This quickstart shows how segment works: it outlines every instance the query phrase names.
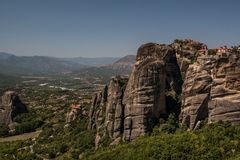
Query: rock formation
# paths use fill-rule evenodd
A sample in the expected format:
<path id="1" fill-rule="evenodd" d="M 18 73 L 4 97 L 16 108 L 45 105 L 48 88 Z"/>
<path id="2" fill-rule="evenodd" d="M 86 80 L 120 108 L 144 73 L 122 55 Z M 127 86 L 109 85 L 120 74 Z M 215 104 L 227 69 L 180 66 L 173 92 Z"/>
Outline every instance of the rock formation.
<path id="1" fill-rule="evenodd" d="M 122 101 L 123 93 L 125 89 L 127 81 L 127 77 L 117 76 L 112 78 L 107 86 L 105 86 L 103 90 L 98 94 L 97 94 L 93 97 L 93 101 L 92 106 L 90 112 L 90 120 L 88 128 L 91 129 L 95 128 L 97 132 L 95 142 L 97 148 L 100 142 L 105 138 L 109 138 L 113 139 L 119 136 L 123 133 L 123 126 L 124 106 L 122 105 Z"/>
<path id="2" fill-rule="evenodd" d="M 177 116 L 180 112 L 180 104 L 178 101 L 178 97 L 181 92 L 182 83 L 180 70 L 177 62 L 175 50 L 169 46 L 152 43 L 149 43 L 141 46 L 138 50 L 136 61 L 131 75 L 128 82 L 126 78 L 118 77 L 112 78 L 109 84 L 98 94 L 94 96 L 90 114 L 90 119 L 89 128 L 96 128 L 97 132 L 96 139 L 96 145 L 105 137 L 107 136 L 116 142 L 119 142 L 119 137 L 123 136 L 124 141 L 130 141 L 153 130 L 154 125 L 158 122 L 160 118 L 167 118 L 168 114 L 174 112 Z"/>
<path id="3" fill-rule="evenodd" d="M 191 64 L 195 61 L 198 56 L 204 54 L 206 51 L 207 53 L 207 45 L 200 42 L 189 39 L 181 40 L 176 39 L 170 46 L 176 50 L 177 62 L 178 60 L 179 67 L 181 71 L 182 75 L 182 77 L 185 77 L 186 72 L 190 64 Z"/>
<path id="4" fill-rule="evenodd" d="M 98 94 L 94 96 L 90 114 L 89 130 L 94 128 L 97 130 L 96 139 L 96 146 L 98 146 L 104 138 L 108 137 L 112 141 L 111 145 L 119 143 L 122 139 L 125 141 L 131 141 L 144 134 L 151 132 L 160 119 L 166 119 L 170 113 L 175 113 L 179 118 L 180 122 L 185 123 L 191 129 L 195 129 L 201 127 L 202 122 L 205 121 L 209 123 L 213 123 L 219 121 L 228 121 L 234 123 L 240 123 L 240 54 L 238 48 L 234 49 L 223 48 L 208 50 L 206 44 L 191 40 L 179 40 L 170 45 L 162 45 L 154 43 L 148 43 L 141 46 L 138 50 L 135 63 L 131 74 L 128 80 L 122 77 L 116 77 L 112 78 L 109 84 Z"/>
<path id="5" fill-rule="evenodd" d="M 186 78 L 184 82 L 183 88 L 182 99 L 182 109 L 180 117 L 180 120 L 192 129 L 196 128 L 197 124 L 198 124 L 205 120 L 209 123 L 220 121 L 228 121 L 234 123 L 240 123 L 240 60 L 240 55 L 228 49 L 227 51 L 221 50 L 212 54 L 208 54 L 202 55 L 198 57 L 196 62 L 189 66 L 186 74 Z"/>
<path id="6" fill-rule="evenodd" d="M 4 124 L 7 125 L 11 123 L 14 117 L 21 113 L 27 112 L 27 108 L 26 107 L 21 101 L 15 92 L 11 91 L 6 91 L 2 97 L 0 97 L 0 124 Z"/>
<path id="7" fill-rule="evenodd" d="M 175 50 L 170 47 L 166 45 L 161 45 L 153 43 L 149 43 L 141 46 L 138 50 L 135 64 L 127 86 L 124 94 L 123 103 L 125 105 L 124 128 L 124 132 L 123 137 L 125 141 L 130 141 L 140 136 L 152 131 L 153 128 L 160 118 L 166 118 L 170 112 L 174 112 L 179 115 L 180 109 L 177 100 L 177 96 L 181 93 L 181 89 L 182 83 L 180 70 L 177 62 Z"/>
<path id="8" fill-rule="evenodd" d="M 66 123 L 70 123 L 75 120 L 78 118 L 76 117 L 81 117 L 85 112 L 81 106 L 79 105 L 72 105 L 70 106 L 71 110 L 68 114 L 67 112 L 66 119 Z"/>

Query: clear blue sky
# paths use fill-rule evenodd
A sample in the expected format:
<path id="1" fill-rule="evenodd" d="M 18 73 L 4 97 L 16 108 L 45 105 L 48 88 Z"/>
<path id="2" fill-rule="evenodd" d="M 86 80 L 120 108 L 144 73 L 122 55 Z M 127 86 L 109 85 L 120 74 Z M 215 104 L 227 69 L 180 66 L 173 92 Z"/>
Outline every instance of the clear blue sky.
<path id="1" fill-rule="evenodd" d="M 240 0 L 148 0 L 0 0 L 0 51 L 15 53 L 17 55 L 44 55 L 60 57 L 74 57 L 79 56 L 90 57 L 113 56 L 121 56 L 129 54 L 135 54 L 138 47 L 143 43 L 150 42 L 165 43 L 169 43 L 178 38 L 190 38 L 201 41 L 209 45 L 209 47 L 217 47 L 225 44 L 230 46 L 240 44 Z"/>

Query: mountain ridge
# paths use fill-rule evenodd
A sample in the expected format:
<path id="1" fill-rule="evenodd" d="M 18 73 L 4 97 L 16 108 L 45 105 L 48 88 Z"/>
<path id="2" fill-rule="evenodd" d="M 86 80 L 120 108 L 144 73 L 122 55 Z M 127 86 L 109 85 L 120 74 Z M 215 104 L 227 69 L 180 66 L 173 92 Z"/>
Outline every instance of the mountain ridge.
<path id="1" fill-rule="evenodd" d="M 61 58 L 46 56 L 17 56 L 11 53 L 4 52 L 0 52 L 0 73 L 5 74 L 53 74 L 70 73 L 76 71 L 81 71 L 84 69 L 92 68 L 98 69 L 99 67 L 103 67 L 102 70 L 105 70 L 105 66 L 111 65 L 120 59 L 122 58 L 117 57 L 107 57 L 87 58 L 83 57 L 69 58 Z M 111 69 L 115 69 L 113 68 L 108 68 L 107 70 Z"/>

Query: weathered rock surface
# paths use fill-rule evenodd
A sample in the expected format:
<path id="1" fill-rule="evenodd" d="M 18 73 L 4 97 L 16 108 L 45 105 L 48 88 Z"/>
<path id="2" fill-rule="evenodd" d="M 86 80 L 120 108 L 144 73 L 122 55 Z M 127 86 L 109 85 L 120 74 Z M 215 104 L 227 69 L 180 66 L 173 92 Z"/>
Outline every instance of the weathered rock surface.
<path id="1" fill-rule="evenodd" d="M 194 129 L 199 122 L 206 120 L 210 123 L 221 121 L 228 121 L 234 123 L 240 123 L 240 59 L 240 55 L 234 52 L 228 51 L 227 53 L 221 52 L 216 53 L 212 55 L 202 55 L 198 57 L 196 62 L 189 66 L 184 83 L 183 87 L 182 102 L 182 108 L 180 118 L 180 120 L 188 125 L 190 129 Z"/>
<path id="2" fill-rule="evenodd" d="M 176 41 L 170 45 L 161 45 L 154 43 L 148 43 L 141 46 L 138 50 L 135 63 L 131 74 L 128 80 L 122 77 L 116 77 L 112 78 L 109 84 L 99 93 L 94 96 L 90 114 L 89 130 L 95 128 L 97 132 L 95 141 L 97 147 L 106 137 L 110 138 L 112 145 L 119 143 L 122 139 L 125 141 L 131 141 L 144 134 L 152 132 L 153 128 L 162 118 L 166 119 L 170 113 L 175 113 L 179 118 L 180 122 L 185 123 L 191 129 L 195 129 L 200 128 L 203 122 L 213 123 L 219 121 L 227 121 L 240 125 L 240 52 L 236 52 L 232 49 L 222 48 L 214 50 L 208 50 L 206 44 L 191 40 L 185 40 L 183 41 Z"/>
<path id="3" fill-rule="evenodd" d="M 190 64 L 191 64 L 195 61 L 198 56 L 204 54 L 206 51 L 207 53 L 207 45 L 203 43 L 189 39 L 184 39 L 186 40 L 175 40 L 170 46 L 176 50 L 177 62 L 178 60 L 179 67 L 181 71 L 182 75 L 182 77 L 185 77 L 186 72 Z"/>
<path id="4" fill-rule="evenodd" d="M 95 142 L 97 148 L 99 144 L 104 138 L 109 138 L 114 139 L 118 137 L 123 133 L 124 107 L 122 104 L 122 99 L 124 90 L 126 86 L 127 80 L 129 78 L 118 76 L 112 78 L 107 86 L 104 87 L 103 91 L 98 94 L 94 95 L 92 106 L 90 112 L 90 118 L 89 129 L 91 129 L 95 128 L 97 131 Z"/>
<path id="5" fill-rule="evenodd" d="M 182 83 L 180 70 L 177 62 L 175 50 L 170 47 L 166 45 L 161 45 L 153 43 L 149 43 L 141 46 L 138 51 L 135 64 L 127 86 L 124 94 L 123 103 L 125 107 L 124 132 L 123 137 L 125 141 L 130 141 L 140 136 L 152 131 L 153 128 L 160 118 L 166 118 L 170 112 L 175 112 L 177 115 L 180 111 L 180 107 L 177 102 L 177 96 L 181 93 L 181 89 Z"/>
<path id="6" fill-rule="evenodd" d="M 161 45 L 153 43 L 149 43 L 141 46 L 138 50 L 137 57 L 129 80 L 118 77 L 113 78 L 107 86 L 98 94 L 94 96 L 90 114 L 90 119 L 89 128 L 96 128 L 97 132 L 96 139 L 96 147 L 102 139 L 107 136 L 113 140 L 114 144 L 119 141 L 119 137 L 122 137 L 126 141 L 130 141 L 153 130 L 154 125 L 158 122 L 160 118 L 167 118 L 168 114 L 174 112 L 177 116 L 180 112 L 180 104 L 178 100 L 182 87 L 181 73 L 177 62 L 175 49 L 167 45 Z"/>
<path id="7" fill-rule="evenodd" d="M 101 92 L 94 95 L 92 101 L 92 105 L 90 109 L 90 114 L 89 116 L 90 118 L 88 126 L 89 129 L 96 129 L 98 124 L 98 120 L 101 124 L 102 122 L 102 120 L 100 119 L 104 118 L 104 115 L 106 108 L 107 95 L 108 87 L 107 84 Z"/>
<path id="8" fill-rule="evenodd" d="M 85 114 L 86 116 L 86 111 L 79 105 L 71 105 L 70 107 L 71 109 L 69 113 L 67 113 L 66 118 L 66 123 L 70 123 L 78 118 L 80 118 L 84 116 Z"/>
<path id="9" fill-rule="evenodd" d="M 7 125 L 11 123 L 14 117 L 21 113 L 27 112 L 27 110 L 26 106 L 22 103 L 20 99 L 15 92 L 11 91 L 6 91 L 2 97 L 0 97 L 0 124 L 4 124 Z"/>

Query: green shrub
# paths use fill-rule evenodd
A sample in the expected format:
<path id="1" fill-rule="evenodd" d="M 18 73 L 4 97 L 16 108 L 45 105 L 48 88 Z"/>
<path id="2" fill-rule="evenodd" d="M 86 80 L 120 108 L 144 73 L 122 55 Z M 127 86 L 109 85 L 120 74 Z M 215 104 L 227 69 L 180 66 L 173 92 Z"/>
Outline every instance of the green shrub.
<path id="1" fill-rule="evenodd" d="M 159 132 L 159 134 L 154 136 L 143 136 L 136 140 L 126 144 L 122 144 L 115 147 L 101 149 L 95 153 L 88 154 L 85 158 L 91 160 L 96 160 L 100 159 L 103 160 L 134 159 L 167 160 L 165 159 L 174 160 L 206 160 L 211 159 L 216 160 L 221 159 L 235 159 L 240 153 L 240 126 L 233 126 L 227 123 L 216 123 L 218 124 L 205 125 L 203 128 L 196 131 L 185 131 L 181 130 L 179 133 L 178 129 L 174 134 Z M 173 121 L 169 119 L 168 123 L 174 125 Z M 172 120 L 172 117 L 168 118 Z"/>
<path id="2" fill-rule="evenodd" d="M 5 136 L 7 136 L 9 132 L 9 130 L 8 126 L 4 125 L 5 124 L 0 124 L 0 137 Z"/>
<path id="3" fill-rule="evenodd" d="M 43 124 L 43 121 L 37 120 L 32 120 L 34 121 L 24 122 L 16 126 L 15 130 L 15 134 L 20 134 L 29 132 L 33 132 L 34 131 L 38 128 Z"/>
<path id="4" fill-rule="evenodd" d="M 171 113 L 168 117 L 167 121 L 165 121 L 162 119 L 160 120 L 158 125 L 156 125 L 153 129 L 152 135 L 157 135 L 161 133 L 175 133 L 179 126 L 178 125 L 177 120 L 174 113 Z"/>
<path id="5" fill-rule="evenodd" d="M 62 144 L 60 148 L 60 152 L 63 153 L 67 152 L 68 150 L 68 146 L 66 144 Z"/>
<path id="6" fill-rule="evenodd" d="M 56 153 L 54 151 L 50 151 L 49 156 L 50 159 L 52 159 L 56 158 Z"/>

